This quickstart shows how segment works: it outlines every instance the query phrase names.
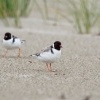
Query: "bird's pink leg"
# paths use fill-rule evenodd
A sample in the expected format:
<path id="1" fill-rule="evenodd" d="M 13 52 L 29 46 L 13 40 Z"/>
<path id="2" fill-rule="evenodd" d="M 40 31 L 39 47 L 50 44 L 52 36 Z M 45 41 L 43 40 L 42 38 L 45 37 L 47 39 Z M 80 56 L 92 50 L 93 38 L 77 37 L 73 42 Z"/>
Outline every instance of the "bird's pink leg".
<path id="1" fill-rule="evenodd" d="M 51 66 L 51 62 L 50 64 L 46 63 L 46 64 L 48 71 L 52 71 Z"/>
<path id="2" fill-rule="evenodd" d="M 49 67 L 49 71 L 52 71 L 51 64 L 50 62 Z"/>
<path id="3" fill-rule="evenodd" d="M 49 70 L 48 63 L 46 63 L 46 65 L 49 72 Z"/>

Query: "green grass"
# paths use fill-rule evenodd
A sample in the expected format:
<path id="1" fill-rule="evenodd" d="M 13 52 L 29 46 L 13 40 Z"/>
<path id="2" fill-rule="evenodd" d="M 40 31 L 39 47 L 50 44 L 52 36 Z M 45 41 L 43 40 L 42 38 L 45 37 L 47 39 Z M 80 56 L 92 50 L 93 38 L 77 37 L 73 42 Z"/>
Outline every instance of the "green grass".
<path id="1" fill-rule="evenodd" d="M 39 0 L 41 1 L 35 0 L 0 0 L 0 17 L 5 24 L 7 25 L 12 24 L 9 22 L 9 18 L 12 18 L 14 22 L 15 26 L 17 26 L 17 28 L 20 24 L 20 19 L 21 17 L 25 17 L 29 15 L 30 11 L 35 4 L 35 8 L 36 6 L 41 16 L 44 21 L 50 19 L 50 18 L 55 20 L 57 24 L 57 22 L 62 18 L 62 19 L 66 19 L 66 21 L 71 21 L 72 24 L 75 28 L 77 32 L 82 33 L 90 33 L 90 32 L 93 27 L 98 25 L 100 20 L 100 9 L 99 11 L 100 5 L 99 0 L 56 0 L 52 1 L 46 0 Z M 50 12 L 51 8 L 54 12 L 56 14 L 52 16 L 56 18 L 52 18 L 50 17 L 52 13 Z M 51 2 L 52 4 L 49 3 Z M 32 5 L 31 3 L 32 1 Z"/>
<path id="2" fill-rule="evenodd" d="M 68 13 L 63 16 L 67 16 L 67 19 L 69 14 L 70 20 L 72 20 L 73 23 L 72 24 L 75 28 L 77 31 L 77 32 L 82 33 L 90 33 L 90 32 L 92 28 L 93 27 L 99 23 L 100 19 L 100 13 L 99 9 L 100 5 L 98 2 L 98 0 L 94 1 L 96 0 L 75 0 L 77 1 L 73 0 L 65 0 L 61 3 L 65 5 L 64 6 L 66 10 L 66 13 Z"/>
<path id="3" fill-rule="evenodd" d="M 4 20 L 2 21 L 5 21 L 8 26 L 10 23 L 8 19 L 9 18 L 13 18 L 14 20 L 15 26 L 19 26 L 19 21 L 21 16 L 27 16 L 29 12 L 29 8 L 31 0 L 0 0 L 0 18 Z"/>
<path id="4" fill-rule="evenodd" d="M 68 21 L 70 20 L 78 33 L 87 33 L 87 34 L 91 32 L 91 29 L 95 26 L 99 24 L 100 18 L 100 13 L 99 9 L 100 5 L 98 1 L 99 0 L 56 0 L 51 2 L 56 3 L 53 5 L 56 5 L 53 10 L 54 10 L 56 16 L 55 21 L 59 21 L 59 18 L 66 19 Z M 49 19 L 49 15 L 51 14 L 49 11 L 50 8 L 48 8 L 49 2 L 48 4 L 48 0 L 42 0 L 42 1 L 44 4 L 44 9 L 40 9 L 42 8 L 38 5 L 38 1 L 36 1 L 40 12 L 43 18 L 45 18 Z M 61 5 L 62 7 L 62 8 L 59 6 L 57 5 Z M 45 11 L 45 15 L 44 13 Z"/>

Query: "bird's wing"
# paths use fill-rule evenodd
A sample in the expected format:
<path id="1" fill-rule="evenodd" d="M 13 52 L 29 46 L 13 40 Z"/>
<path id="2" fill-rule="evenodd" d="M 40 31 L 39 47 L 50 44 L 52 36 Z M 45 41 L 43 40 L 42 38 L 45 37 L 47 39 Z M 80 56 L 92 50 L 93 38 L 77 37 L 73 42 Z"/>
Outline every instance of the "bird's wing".
<path id="1" fill-rule="evenodd" d="M 12 43 L 16 42 L 15 41 L 15 39 L 19 38 L 13 35 L 12 36 L 13 40 Z"/>
<path id="2" fill-rule="evenodd" d="M 41 54 L 43 52 L 47 52 L 51 50 L 51 46 L 47 47 L 41 50 Z"/>
<path id="3" fill-rule="evenodd" d="M 51 51 L 52 55 L 54 53 L 53 50 L 53 46 L 52 45 L 42 50 L 42 52 L 46 52 Z"/>
<path id="4" fill-rule="evenodd" d="M 19 38 L 13 35 L 11 36 L 14 38 Z"/>
<path id="5" fill-rule="evenodd" d="M 50 46 L 48 47 L 47 47 L 43 49 L 39 52 L 34 54 L 34 55 L 39 56 L 40 56 L 40 54 L 51 51 L 53 54 L 52 48 L 54 47 Z"/>

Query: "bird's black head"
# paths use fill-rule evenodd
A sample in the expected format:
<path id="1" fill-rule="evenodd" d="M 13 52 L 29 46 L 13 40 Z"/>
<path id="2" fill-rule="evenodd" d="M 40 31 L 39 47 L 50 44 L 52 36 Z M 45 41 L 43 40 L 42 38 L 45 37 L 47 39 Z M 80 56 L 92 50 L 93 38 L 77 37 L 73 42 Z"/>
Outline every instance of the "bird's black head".
<path id="1" fill-rule="evenodd" d="M 11 33 L 7 32 L 6 34 L 5 32 L 4 39 L 7 40 L 11 39 Z"/>
<path id="2" fill-rule="evenodd" d="M 62 46 L 60 41 L 55 41 L 54 44 L 54 48 L 58 50 L 59 50 L 63 47 Z"/>

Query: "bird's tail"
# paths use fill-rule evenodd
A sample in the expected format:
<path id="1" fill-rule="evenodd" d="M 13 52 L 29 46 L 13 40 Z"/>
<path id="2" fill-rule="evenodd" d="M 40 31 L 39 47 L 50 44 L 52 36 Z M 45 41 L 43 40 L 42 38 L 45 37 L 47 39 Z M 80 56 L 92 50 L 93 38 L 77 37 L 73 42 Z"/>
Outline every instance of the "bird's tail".
<path id="1" fill-rule="evenodd" d="M 26 42 L 26 40 L 22 40 L 21 42 L 22 44 Z"/>
<path id="2" fill-rule="evenodd" d="M 33 54 L 29 56 L 32 57 L 36 58 L 41 55 L 37 53 L 38 54 Z"/>
<path id="3" fill-rule="evenodd" d="M 31 57 L 35 57 L 37 55 L 33 54 L 31 55 L 29 56 Z"/>

